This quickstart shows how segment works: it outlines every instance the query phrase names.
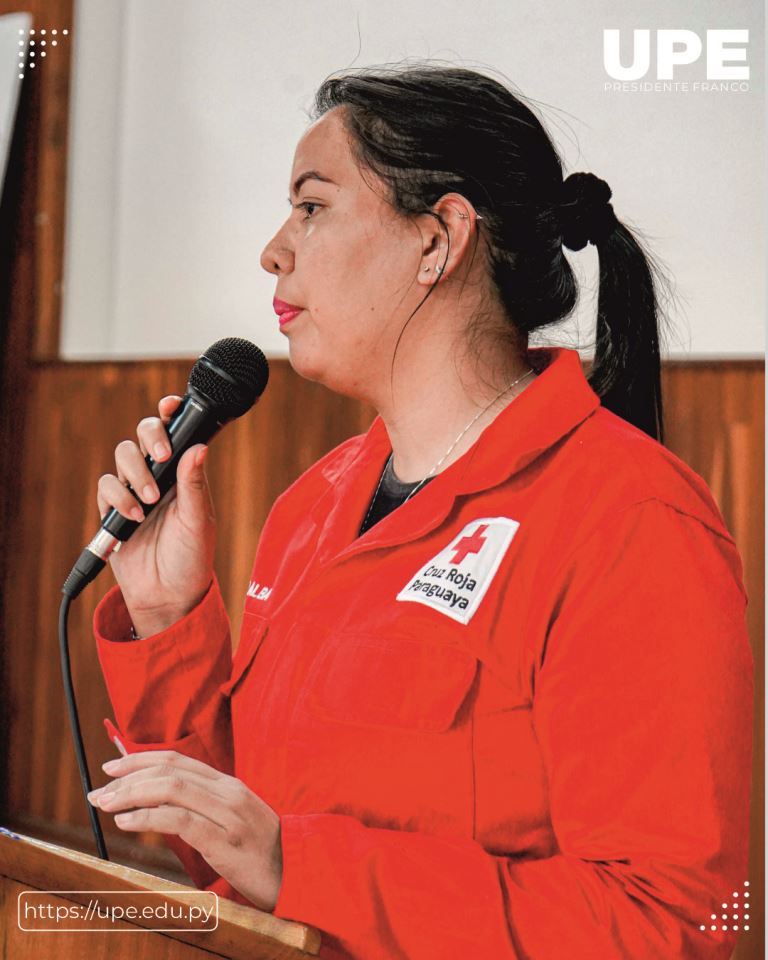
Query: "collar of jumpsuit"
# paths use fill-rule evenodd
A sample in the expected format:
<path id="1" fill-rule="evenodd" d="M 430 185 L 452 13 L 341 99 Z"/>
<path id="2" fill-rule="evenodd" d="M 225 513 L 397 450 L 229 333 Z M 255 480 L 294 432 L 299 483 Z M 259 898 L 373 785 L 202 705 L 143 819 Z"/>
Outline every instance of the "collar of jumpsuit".
<path id="1" fill-rule="evenodd" d="M 701 931 L 719 900 L 747 876 L 753 668 L 745 621 L 739 554 L 705 482 L 666 448 L 602 406 L 584 376 L 577 352 L 563 347 L 528 350 L 539 377 L 498 415 L 465 454 L 360 537 L 359 529 L 391 447 L 382 419 L 326 454 L 277 498 L 261 531 L 234 659 L 224 605 L 216 582 L 196 609 L 160 635 L 125 644 L 131 621 L 116 589 L 102 600 L 95 617 L 98 654 L 119 728 L 104 722 L 128 750 L 174 749 L 238 778 L 280 814 L 283 878 L 274 916 L 310 924 L 322 931 L 321 960 L 459 960 L 624 958 L 697 960 L 730 956 L 735 936 Z M 196 885 L 244 903 L 249 902 L 178 836 L 166 837 Z"/>
<path id="2" fill-rule="evenodd" d="M 589 385 L 583 373 L 578 352 L 568 348 L 541 347 L 528 349 L 527 359 L 538 375 L 522 392 L 511 400 L 485 429 L 470 449 L 437 477 L 451 477 L 451 486 L 456 494 L 468 494 L 494 486 L 526 466 L 539 454 L 554 444 L 600 405 L 599 399 Z M 377 416 L 366 435 L 366 451 L 373 459 L 380 452 L 388 456 L 391 446 L 382 417 Z M 344 470 L 335 465 L 322 473 L 334 483 Z"/>
<path id="3" fill-rule="evenodd" d="M 568 433 L 600 406 L 600 400 L 584 377 L 578 352 L 568 348 L 540 347 L 528 349 L 528 360 L 539 375 L 495 417 L 468 451 L 389 515 L 358 538 L 359 525 L 328 522 L 329 536 L 323 546 L 323 558 L 346 552 L 344 540 L 352 552 L 416 540 L 441 523 L 450 511 L 455 497 L 493 488 L 524 468 Z M 320 474 L 328 482 L 328 491 L 318 499 L 313 516 L 321 516 L 330 510 L 342 512 L 349 518 L 364 516 L 392 447 L 382 418 L 377 416 L 366 434 L 348 441 L 349 447 L 341 456 L 337 447 L 334 458 L 321 468 Z"/>

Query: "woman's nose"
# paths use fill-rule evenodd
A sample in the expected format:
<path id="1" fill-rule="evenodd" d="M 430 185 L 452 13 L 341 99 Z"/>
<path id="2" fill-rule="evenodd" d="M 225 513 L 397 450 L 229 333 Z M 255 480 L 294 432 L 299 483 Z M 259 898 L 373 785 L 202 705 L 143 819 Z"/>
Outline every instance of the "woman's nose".
<path id="1" fill-rule="evenodd" d="M 269 242 L 265 247 L 260 258 L 260 262 L 263 269 L 271 274 L 280 275 L 293 271 L 294 259 L 293 251 L 286 242 L 284 232 L 282 228 Z"/>

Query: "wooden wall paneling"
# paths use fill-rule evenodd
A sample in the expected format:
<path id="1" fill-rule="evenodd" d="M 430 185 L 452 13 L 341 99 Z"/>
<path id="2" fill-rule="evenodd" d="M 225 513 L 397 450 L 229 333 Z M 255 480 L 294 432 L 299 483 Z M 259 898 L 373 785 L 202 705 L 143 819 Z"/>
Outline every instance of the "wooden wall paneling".
<path id="1" fill-rule="evenodd" d="M 764 414 L 764 364 L 760 362 L 734 362 L 665 365 L 663 388 L 667 407 L 667 446 L 690 465 L 707 481 L 741 552 L 749 601 L 747 613 L 755 656 L 762 655 L 761 631 L 764 620 Z"/>

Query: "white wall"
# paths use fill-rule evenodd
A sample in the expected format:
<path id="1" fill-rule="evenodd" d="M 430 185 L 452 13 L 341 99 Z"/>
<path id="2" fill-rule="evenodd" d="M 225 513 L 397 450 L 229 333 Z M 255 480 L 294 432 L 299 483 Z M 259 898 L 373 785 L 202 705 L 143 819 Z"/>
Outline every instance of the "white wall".
<path id="1" fill-rule="evenodd" d="M 287 183 L 295 144 L 306 127 L 313 90 L 332 71 L 416 56 L 499 70 L 528 97 L 536 99 L 571 171 L 588 169 L 610 182 L 616 214 L 642 230 L 677 280 L 671 356 L 755 356 L 764 350 L 763 8 L 759 0 L 645 2 L 640 10 L 636 0 L 576 0 L 570 4 L 495 0 L 285 0 L 78 0 L 72 33 L 74 73 L 62 349 L 65 358 L 194 355 L 223 335 L 240 335 L 258 342 L 269 356 L 287 354 L 271 306 L 275 280 L 259 268 L 260 250 L 287 214 Z M 750 92 L 605 92 L 603 28 L 674 28 L 704 32 L 709 28 L 749 28 Z M 573 344 L 578 323 L 582 345 L 593 335 L 597 257 L 592 247 L 570 256 L 585 282 L 584 301 L 575 322 L 548 340 Z M 680 69 L 678 79 L 704 79 L 702 63 Z"/>

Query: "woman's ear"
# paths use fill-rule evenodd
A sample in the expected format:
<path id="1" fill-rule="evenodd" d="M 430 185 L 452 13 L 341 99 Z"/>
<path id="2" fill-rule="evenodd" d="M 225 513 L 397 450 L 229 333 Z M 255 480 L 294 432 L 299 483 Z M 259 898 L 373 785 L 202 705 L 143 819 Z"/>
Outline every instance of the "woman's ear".
<path id="1" fill-rule="evenodd" d="M 424 285 L 429 286 L 456 272 L 463 261 L 470 246 L 470 241 L 477 228 L 476 222 L 479 218 L 470 202 L 459 193 L 447 193 L 433 207 L 432 212 L 424 214 L 419 218 L 419 225 L 422 235 L 422 253 L 417 280 Z"/>

